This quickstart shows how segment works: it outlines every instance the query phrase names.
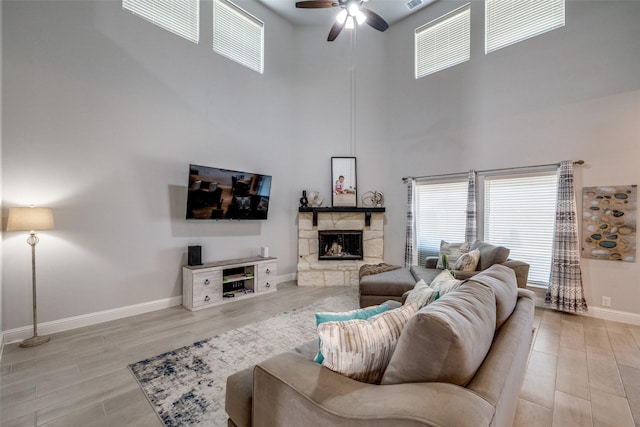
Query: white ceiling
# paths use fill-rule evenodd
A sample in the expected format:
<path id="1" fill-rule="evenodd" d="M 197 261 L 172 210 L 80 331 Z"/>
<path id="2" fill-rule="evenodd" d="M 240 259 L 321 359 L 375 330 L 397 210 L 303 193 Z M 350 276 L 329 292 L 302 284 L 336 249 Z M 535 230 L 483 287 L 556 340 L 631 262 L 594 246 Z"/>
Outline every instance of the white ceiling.
<path id="1" fill-rule="evenodd" d="M 258 0 L 276 13 L 295 25 L 316 25 L 331 26 L 333 20 L 339 11 L 338 7 L 315 9 L 300 9 L 295 7 L 296 0 Z M 421 9 L 437 0 L 422 0 L 422 4 L 410 10 L 406 4 L 411 0 L 370 0 L 365 2 L 365 7 L 375 12 L 379 15 L 390 25 Z"/>

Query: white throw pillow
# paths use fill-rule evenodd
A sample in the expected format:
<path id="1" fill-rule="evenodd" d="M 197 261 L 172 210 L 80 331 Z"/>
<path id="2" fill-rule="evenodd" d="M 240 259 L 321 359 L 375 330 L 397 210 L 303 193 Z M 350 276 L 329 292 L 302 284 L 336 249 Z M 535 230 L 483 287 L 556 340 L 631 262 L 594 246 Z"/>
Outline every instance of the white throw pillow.
<path id="1" fill-rule="evenodd" d="M 458 259 L 453 267 L 454 270 L 469 272 L 475 271 L 479 262 L 480 258 L 480 253 L 479 249 L 476 249 L 464 254 Z"/>
<path id="2" fill-rule="evenodd" d="M 324 356 L 323 365 L 331 370 L 358 381 L 373 383 L 379 383 L 392 355 L 402 330 L 409 319 L 418 310 L 418 306 L 415 302 L 382 313 L 365 320 L 357 320 L 326 322 L 318 325 L 318 333 L 322 342 L 321 351 Z"/>
<path id="3" fill-rule="evenodd" d="M 466 242 L 460 243 L 450 243 L 442 240 L 440 246 L 440 254 L 436 268 L 440 269 L 444 269 L 442 261 L 442 254 L 446 254 L 448 263 L 451 268 L 452 268 L 460 257 L 465 253 L 469 252 L 470 248 L 470 243 Z"/>
<path id="4" fill-rule="evenodd" d="M 456 280 L 453 276 L 449 270 L 444 270 L 433 280 L 429 286 L 433 289 L 439 292 L 439 296 L 442 297 L 442 296 L 458 287 L 462 282 L 461 280 Z"/>
<path id="5" fill-rule="evenodd" d="M 415 301 L 418 305 L 418 309 L 436 300 L 439 296 L 438 291 L 432 288 L 425 283 L 424 279 L 420 279 L 416 284 L 413 289 L 409 292 L 405 301 L 405 304 L 409 304 Z"/>

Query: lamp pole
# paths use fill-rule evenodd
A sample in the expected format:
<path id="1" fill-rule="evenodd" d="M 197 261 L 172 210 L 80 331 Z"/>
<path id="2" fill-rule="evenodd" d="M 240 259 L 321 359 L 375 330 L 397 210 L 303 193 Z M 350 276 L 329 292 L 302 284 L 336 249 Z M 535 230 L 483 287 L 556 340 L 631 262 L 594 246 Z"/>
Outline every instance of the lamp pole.
<path id="1" fill-rule="evenodd" d="M 31 246 L 32 262 L 32 287 L 33 309 L 33 337 L 26 339 L 20 343 L 19 347 L 26 348 L 36 346 L 50 341 L 50 336 L 38 336 L 37 331 L 37 308 L 36 285 L 36 272 L 35 251 L 35 247 L 39 240 L 34 230 L 32 230 L 26 242 Z"/>

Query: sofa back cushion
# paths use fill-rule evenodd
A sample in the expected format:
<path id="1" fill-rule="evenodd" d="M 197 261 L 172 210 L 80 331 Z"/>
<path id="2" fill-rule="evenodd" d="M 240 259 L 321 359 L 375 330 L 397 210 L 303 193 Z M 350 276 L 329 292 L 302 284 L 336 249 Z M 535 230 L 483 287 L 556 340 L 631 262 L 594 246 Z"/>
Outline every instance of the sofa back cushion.
<path id="1" fill-rule="evenodd" d="M 500 328 L 505 321 L 510 317 L 516 305 L 518 289 L 516 277 L 514 270 L 506 266 L 498 264 L 495 264 L 488 269 L 473 276 L 470 280 L 489 287 L 493 289 L 495 295 L 496 305 L 496 329 Z"/>
<path id="2" fill-rule="evenodd" d="M 480 249 L 480 257 L 477 269 L 481 271 L 486 269 L 495 264 L 506 262 L 509 256 L 510 250 L 506 247 L 494 245 L 478 240 L 472 244 L 470 250 Z"/>
<path id="3" fill-rule="evenodd" d="M 380 384 L 395 384 L 415 382 L 445 382 L 465 386 L 473 377 L 489 350 L 494 336 L 496 317 L 495 295 L 490 287 L 471 282 L 463 283 L 460 287 L 421 309 L 409 320 L 402 333 Z"/>

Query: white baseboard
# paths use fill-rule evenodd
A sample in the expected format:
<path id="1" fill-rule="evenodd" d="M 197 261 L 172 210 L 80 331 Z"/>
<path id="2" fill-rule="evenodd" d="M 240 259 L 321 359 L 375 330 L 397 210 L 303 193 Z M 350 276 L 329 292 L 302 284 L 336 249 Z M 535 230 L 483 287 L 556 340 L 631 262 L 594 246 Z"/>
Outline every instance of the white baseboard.
<path id="1" fill-rule="evenodd" d="M 39 335 L 47 335 L 51 334 L 119 319 L 177 306 L 182 304 L 182 295 L 170 298 L 149 302 L 78 316 L 38 324 L 38 329 Z M 33 336 L 33 325 L 22 327 L 0 332 L 0 350 L 2 343 L 8 344 L 24 340 Z M 296 279 L 296 272 L 284 275 L 277 276 L 277 283 L 294 280 Z"/>
<path id="2" fill-rule="evenodd" d="M 295 281 L 297 277 L 297 275 L 294 271 L 294 273 L 284 274 L 286 275 L 281 275 L 277 277 L 277 283 L 292 281 Z"/>
<path id="3" fill-rule="evenodd" d="M 51 334 L 119 319 L 163 309 L 183 304 L 182 303 L 182 295 L 170 298 L 139 304 L 82 315 L 38 324 L 38 335 L 47 335 Z M 24 340 L 33 336 L 33 325 L 22 327 L 4 331 L 4 338 L 6 344 Z"/>
<path id="4" fill-rule="evenodd" d="M 613 321 L 635 325 L 640 325 L 640 314 L 619 311 L 600 307 L 589 307 L 587 312 L 579 313 L 582 315 L 599 319 Z M 536 300 L 536 306 L 545 308 L 545 299 L 538 297 Z"/>

